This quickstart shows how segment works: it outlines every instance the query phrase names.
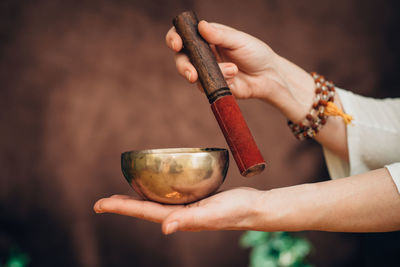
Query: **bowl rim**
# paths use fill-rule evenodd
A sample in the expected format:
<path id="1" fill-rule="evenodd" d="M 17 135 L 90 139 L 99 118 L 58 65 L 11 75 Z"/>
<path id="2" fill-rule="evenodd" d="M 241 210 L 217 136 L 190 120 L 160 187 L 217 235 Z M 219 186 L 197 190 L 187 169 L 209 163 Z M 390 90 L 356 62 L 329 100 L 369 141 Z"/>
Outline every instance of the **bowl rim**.
<path id="1" fill-rule="evenodd" d="M 169 155 L 174 154 L 195 154 L 202 153 L 227 152 L 228 150 L 224 148 L 209 147 L 205 148 L 191 148 L 185 147 L 187 148 L 163 148 L 155 149 L 137 150 L 127 151 L 122 153 L 122 155 L 127 154 L 156 154 L 160 155 L 167 154 Z"/>

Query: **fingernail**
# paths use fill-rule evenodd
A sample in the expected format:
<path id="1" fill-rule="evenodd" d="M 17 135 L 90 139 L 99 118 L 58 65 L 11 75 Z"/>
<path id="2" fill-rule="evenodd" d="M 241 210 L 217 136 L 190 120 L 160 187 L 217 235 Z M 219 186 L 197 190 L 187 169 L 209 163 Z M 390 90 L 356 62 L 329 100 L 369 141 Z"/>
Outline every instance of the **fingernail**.
<path id="1" fill-rule="evenodd" d="M 103 211 L 101 210 L 102 209 L 96 208 L 94 209 L 95 213 L 100 214 L 98 213 L 103 213 Z"/>
<path id="2" fill-rule="evenodd" d="M 227 74 L 234 74 L 236 72 L 236 68 L 234 67 L 227 67 L 229 68 L 225 68 L 227 69 L 225 70 Z"/>
<path id="3" fill-rule="evenodd" d="M 173 222 L 167 224 L 166 229 L 166 230 L 165 234 L 168 235 L 173 233 L 177 231 L 178 229 L 178 223 L 177 221 L 173 221 Z"/>
<path id="4" fill-rule="evenodd" d="M 100 202 L 97 202 L 94 207 L 94 211 L 97 213 L 102 213 L 102 211 L 101 207 Z"/>
<path id="5" fill-rule="evenodd" d="M 218 29 L 212 25 L 212 24 L 205 20 L 204 21 L 206 22 L 207 26 L 208 27 L 212 29 Z"/>
<path id="6" fill-rule="evenodd" d="M 185 75 L 188 81 L 191 81 L 191 72 L 189 71 L 185 71 Z"/>

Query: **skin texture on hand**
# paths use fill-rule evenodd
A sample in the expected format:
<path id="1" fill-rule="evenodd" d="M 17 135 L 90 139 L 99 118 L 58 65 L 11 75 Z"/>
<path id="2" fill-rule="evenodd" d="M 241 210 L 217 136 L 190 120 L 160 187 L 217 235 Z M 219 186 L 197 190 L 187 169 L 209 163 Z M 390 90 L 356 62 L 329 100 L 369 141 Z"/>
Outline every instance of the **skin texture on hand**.
<path id="1" fill-rule="evenodd" d="M 295 65 L 277 55 L 268 45 L 256 38 L 245 33 L 224 25 L 202 21 L 198 25 L 200 33 L 203 37 L 210 45 L 215 55 L 226 80 L 235 97 L 241 99 L 254 98 L 261 99 L 272 104 L 278 108 L 293 121 L 297 121 L 297 114 L 301 111 L 305 114 L 311 105 L 311 101 L 310 96 L 314 95 L 314 84 L 310 75 Z M 179 51 L 182 49 L 182 40 L 176 32 L 174 27 L 169 30 L 166 36 L 166 43 L 176 54 L 175 60 L 178 72 L 190 82 L 196 82 L 198 77 L 197 72 L 187 56 Z"/>
<path id="2" fill-rule="evenodd" d="M 95 204 L 94 209 L 97 213 L 113 213 L 140 218 L 162 224 L 162 230 L 166 235 L 178 231 L 227 230 L 293 231 L 312 230 L 350 232 L 379 232 L 400 230 L 400 198 L 395 185 L 389 173 L 385 168 L 354 176 L 320 183 L 299 185 L 265 191 L 261 191 L 249 188 L 239 188 L 219 193 L 189 205 L 163 205 L 158 203 L 136 199 L 131 197 L 118 195 L 100 200 Z"/>
<path id="3" fill-rule="evenodd" d="M 237 98 L 261 98 L 264 91 L 262 85 L 265 80 L 262 76 L 269 66 L 275 55 L 272 51 L 266 44 L 247 34 L 224 25 L 214 23 L 210 24 L 202 20 L 198 27 L 201 34 L 210 44 L 228 84 Z M 198 77 L 196 70 L 190 62 L 188 57 L 183 53 L 177 53 L 175 59 L 177 68 L 179 73 L 191 82 L 196 82 Z M 178 52 L 182 49 L 182 40 L 176 32 L 175 28 L 171 28 L 166 37 L 167 44 L 173 51 Z"/>
<path id="4" fill-rule="evenodd" d="M 260 40 L 245 33 L 224 25 L 202 21 L 198 25 L 199 32 L 210 45 L 216 57 L 222 72 L 229 86 L 235 97 L 240 99 L 255 98 L 260 99 L 274 106 L 285 116 L 293 122 L 299 122 L 303 120 L 311 108 L 314 96 L 315 84 L 310 74 L 286 59 L 278 55 L 266 44 Z M 327 123 L 316 137 L 317 141 L 344 159 L 348 160 L 348 155 L 345 124 L 340 120 L 330 118 Z M 198 76 L 196 71 L 189 59 L 184 53 L 180 52 L 183 47 L 182 40 L 173 26 L 166 35 L 166 45 L 176 52 L 175 61 L 178 72 L 191 83 L 197 82 Z M 337 95 L 334 102 L 340 107 L 340 100 Z"/>
<path id="5" fill-rule="evenodd" d="M 127 196 L 116 195 L 109 198 L 105 198 L 100 200 L 95 204 L 94 209 L 97 213 L 109 212 L 141 218 L 162 224 L 162 231 L 166 234 L 170 234 L 178 230 L 183 231 L 218 230 L 251 229 L 253 226 L 253 214 L 255 217 L 255 207 L 262 192 L 251 188 L 237 188 L 231 190 L 219 193 L 197 202 L 187 205 L 164 205 L 149 201 L 145 201 Z"/>

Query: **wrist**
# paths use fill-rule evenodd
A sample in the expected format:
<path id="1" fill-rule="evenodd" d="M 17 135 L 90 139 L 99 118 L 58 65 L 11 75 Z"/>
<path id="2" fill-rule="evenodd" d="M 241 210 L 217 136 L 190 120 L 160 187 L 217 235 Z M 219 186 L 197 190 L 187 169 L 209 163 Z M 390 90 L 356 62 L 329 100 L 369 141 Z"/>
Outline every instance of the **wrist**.
<path id="1" fill-rule="evenodd" d="M 270 103 L 279 109 L 286 117 L 292 121 L 297 122 L 303 119 L 307 114 L 312 106 L 315 88 L 315 84 L 311 75 L 296 65 L 284 58 L 276 54 L 275 54 L 271 61 L 270 67 L 264 74 L 266 83 L 262 85 L 264 87 L 260 97 L 265 101 Z"/>
<path id="2" fill-rule="evenodd" d="M 257 190 L 253 190 L 250 199 L 251 200 L 247 202 L 245 210 L 244 218 L 241 224 L 241 229 L 250 230 L 262 230 L 263 226 L 263 223 L 262 218 L 264 217 L 263 212 L 264 208 L 263 207 L 264 204 L 262 199 L 263 199 L 266 192 L 266 191 Z"/>
<path id="3" fill-rule="evenodd" d="M 311 75 L 303 69 L 284 58 L 279 56 L 277 60 L 281 63 L 277 64 L 279 71 L 286 81 L 287 83 L 287 89 L 291 101 L 288 103 L 283 103 L 287 118 L 293 121 L 299 121 L 303 119 L 309 111 L 312 106 L 313 102 L 315 88 L 315 84 L 313 79 Z"/>
<path id="4" fill-rule="evenodd" d="M 256 230 L 269 231 L 299 231 L 315 229 L 316 218 L 314 213 L 316 209 L 312 208 L 318 204 L 310 198 L 312 196 L 316 189 L 314 184 L 303 184 L 303 185 L 274 189 L 267 191 L 263 191 L 260 195 L 255 206 Z"/>

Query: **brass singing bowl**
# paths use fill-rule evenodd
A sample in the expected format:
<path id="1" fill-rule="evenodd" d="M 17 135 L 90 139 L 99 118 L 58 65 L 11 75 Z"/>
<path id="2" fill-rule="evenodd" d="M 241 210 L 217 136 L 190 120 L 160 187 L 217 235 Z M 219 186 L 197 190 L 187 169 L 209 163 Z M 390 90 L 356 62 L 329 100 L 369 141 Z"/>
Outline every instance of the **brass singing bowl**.
<path id="1" fill-rule="evenodd" d="M 213 148 L 173 148 L 169 149 L 140 150 L 122 153 L 121 158 L 122 171 L 126 179 L 133 189 L 141 196 L 146 199 L 157 202 L 168 204 L 182 204 L 196 201 L 210 195 L 218 189 L 225 179 L 229 164 L 229 155 L 227 149 Z"/>

